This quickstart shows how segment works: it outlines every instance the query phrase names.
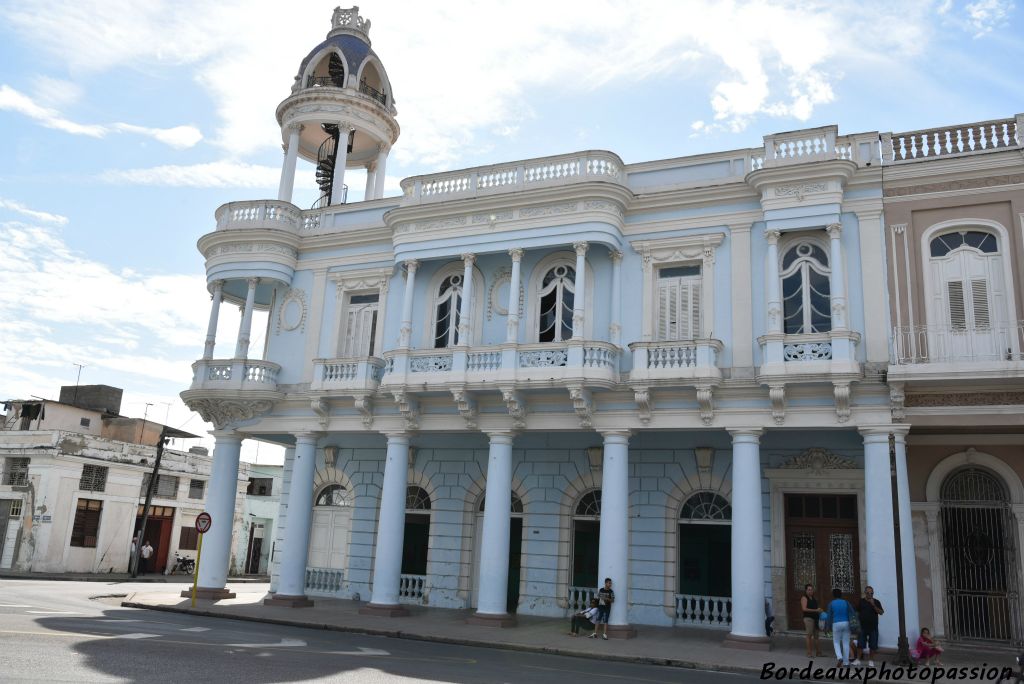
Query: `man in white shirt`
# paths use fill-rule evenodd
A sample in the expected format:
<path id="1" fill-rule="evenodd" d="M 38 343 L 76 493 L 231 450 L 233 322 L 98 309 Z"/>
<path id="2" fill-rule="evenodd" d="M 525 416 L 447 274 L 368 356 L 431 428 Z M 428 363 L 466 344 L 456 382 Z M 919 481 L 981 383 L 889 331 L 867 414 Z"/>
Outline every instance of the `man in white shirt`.
<path id="1" fill-rule="evenodd" d="M 142 565 L 142 573 L 148 573 L 153 571 L 152 564 L 152 558 L 154 550 L 147 539 L 141 549 Z"/>
<path id="2" fill-rule="evenodd" d="M 580 628 L 584 627 L 589 630 L 595 629 L 594 621 L 596 620 L 599 611 L 597 598 L 591 600 L 589 608 L 576 613 L 572 616 L 570 636 L 578 637 Z"/>

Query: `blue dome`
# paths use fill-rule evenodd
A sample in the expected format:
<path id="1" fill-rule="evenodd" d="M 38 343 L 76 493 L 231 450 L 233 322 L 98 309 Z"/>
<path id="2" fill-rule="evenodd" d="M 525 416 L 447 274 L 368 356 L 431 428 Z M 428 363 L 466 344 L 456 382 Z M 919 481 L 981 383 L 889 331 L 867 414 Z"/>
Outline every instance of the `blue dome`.
<path id="1" fill-rule="evenodd" d="M 343 54 L 349 69 L 352 73 L 357 73 L 363 63 L 370 54 L 376 55 L 365 41 L 351 34 L 341 34 L 328 38 L 318 45 L 305 57 L 301 63 L 298 74 L 300 76 L 305 73 L 310 61 L 325 48 L 332 47 L 337 49 Z"/>

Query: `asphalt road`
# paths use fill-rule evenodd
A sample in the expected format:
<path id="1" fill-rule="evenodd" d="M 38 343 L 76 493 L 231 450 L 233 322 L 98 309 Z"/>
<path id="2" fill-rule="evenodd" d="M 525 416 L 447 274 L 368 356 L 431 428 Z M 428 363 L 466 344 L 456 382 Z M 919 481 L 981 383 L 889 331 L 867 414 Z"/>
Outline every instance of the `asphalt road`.
<path id="1" fill-rule="evenodd" d="M 143 584 L 14 580 L 0 580 L 0 679 L 4 682 L 174 682 L 185 684 L 209 681 L 250 683 L 304 681 L 360 682 L 535 682 L 539 684 L 590 684 L 703 682 L 729 684 L 753 680 L 757 677 L 516 652 L 297 628 L 119 607 L 117 596 L 147 588 Z"/>

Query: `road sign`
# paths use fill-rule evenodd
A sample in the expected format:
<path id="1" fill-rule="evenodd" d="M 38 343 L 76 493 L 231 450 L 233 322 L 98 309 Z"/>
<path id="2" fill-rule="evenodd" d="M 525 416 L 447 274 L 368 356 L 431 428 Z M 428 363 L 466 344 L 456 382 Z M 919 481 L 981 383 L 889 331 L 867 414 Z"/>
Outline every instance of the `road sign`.
<path id="1" fill-rule="evenodd" d="M 204 534 L 209 531 L 212 525 L 212 518 L 208 512 L 201 512 L 197 517 L 195 523 L 196 530 L 200 534 Z"/>

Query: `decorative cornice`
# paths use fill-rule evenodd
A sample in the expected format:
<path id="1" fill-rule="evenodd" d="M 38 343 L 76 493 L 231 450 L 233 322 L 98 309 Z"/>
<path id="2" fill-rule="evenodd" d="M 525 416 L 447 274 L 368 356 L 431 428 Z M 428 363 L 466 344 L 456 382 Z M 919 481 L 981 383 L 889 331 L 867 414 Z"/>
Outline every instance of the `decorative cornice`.
<path id="1" fill-rule="evenodd" d="M 902 187 L 889 187 L 884 190 L 884 197 L 903 197 L 911 195 L 988 188 L 999 188 L 1003 186 L 1020 184 L 1024 183 L 1024 174 L 1006 174 L 1008 175 L 981 177 Z"/>
<path id="2" fill-rule="evenodd" d="M 1019 405 L 1024 404 L 1024 392 L 1005 391 L 1001 392 L 922 394 L 907 393 L 905 399 L 905 407 L 912 408 L 975 406 Z"/>
<path id="3" fill-rule="evenodd" d="M 779 467 L 785 469 L 800 469 L 809 470 L 813 475 L 822 476 L 825 470 L 840 469 L 855 469 L 859 468 L 858 464 L 849 459 L 841 457 L 821 448 L 811 448 L 793 457 Z"/>

